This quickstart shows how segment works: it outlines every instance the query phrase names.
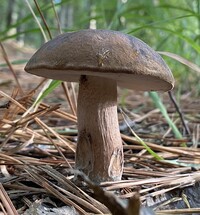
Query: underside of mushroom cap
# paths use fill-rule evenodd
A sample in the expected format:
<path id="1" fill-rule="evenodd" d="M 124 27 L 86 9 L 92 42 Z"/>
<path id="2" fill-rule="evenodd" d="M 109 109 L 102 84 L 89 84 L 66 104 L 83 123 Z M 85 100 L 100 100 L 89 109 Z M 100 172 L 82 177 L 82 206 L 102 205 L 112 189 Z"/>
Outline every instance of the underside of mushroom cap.
<path id="1" fill-rule="evenodd" d="M 35 75 L 58 80 L 70 81 L 75 82 L 79 81 L 81 75 L 99 76 L 116 80 L 118 85 L 126 88 L 145 91 L 149 91 L 153 90 L 158 91 L 167 91 L 172 89 L 174 85 L 174 79 L 170 70 L 159 54 L 142 41 L 132 36 L 120 32 L 108 30 L 93 30 L 89 29 L 71 33 L 65 33 L 44 44 L 32 57 L 25 67 L 26 71 Z"/>

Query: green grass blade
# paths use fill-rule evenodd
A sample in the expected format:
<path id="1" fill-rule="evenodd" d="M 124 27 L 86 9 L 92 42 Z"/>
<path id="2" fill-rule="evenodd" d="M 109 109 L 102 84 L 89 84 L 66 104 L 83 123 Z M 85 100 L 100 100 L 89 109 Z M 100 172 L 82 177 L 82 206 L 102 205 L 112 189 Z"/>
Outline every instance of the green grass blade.
<path id="1" fill-rule="evenodd" d="M 27 115 L 29 113 L 34 109 L 36 110 L 39 104 L 42 100 L 43 99 L 49 94 L 59 85 L 60 85 L 61 81 L 48 79 L 46 84 L 45 84 L 37 97 L 34 102 L 31 106 L 23 115 L 23 117 Z"/>
<path id="2" fill-rule="evenodd" d="M 172 130 L 176 138 L 181 139 L 182 139 L 182 135 L 176 126 L 170 118 L 165 107 L 160 98 L 158 94 L 156 93 L 158 92 L 149 92 L 149 95 L 158 109 L 159 109 L 165 118 L 168 124 Z"/>
<path id="3" fill-rule="evenodd" d="M 22 59 L 18 60 L 11 61 L 9 62 L 13 65 L 17 65 L 24 64 L 28 61 L 24 59 Z M 6 63 L 2 63 L 1 62 L 0 67 L 5 67 L 8 65 Z"/>
<path id="4" fill-rule="evenodd" d="M 190 44 L 191 47 L 199 53 L 200 53 L 200 47 L 194 40 L 189 37 L 186 36 L 181 33 L 180 33 L 177 31 L 167 28 L 154 26 L 150 26 L 150 23 L 149 25 L 145 25 L 140 27 L 128 32 L 130 34 L 131 34 L 137 31 L 144 29 L 144 28 L 155 29 L 163 31 L 168 32 L 181 39 L 189 44 Z"/>
<path id="5" fill-rule="evenodd" d="M 181 56 L 174 53 L 161 51 L 158 51 L 159 54 L 167 56 L 183 64 L 193 70 L 200 74 L 200 67 L 196 64 L 190 61 L 185 58 L 181 57 Z"/>
<path id="6" fill-rule="evenodd" d="M 127 120 L 125 119 L 129 117 L 123 112 L 121 108 L 120 107 L 120 111 L 126 124 L 130 130 L 133 135 L 138 141 L 149 153 L 150 154 L 156 159 L 159 160 L 165 160 L 155 152 L 141 139 L 134 131 L 130 126 Z"/>
<path id="7" fill-rule="evenodd" d="M 49 85 L 48 85 L 46 89 L 43 90 L 45 91 L 41 91 L 41 92 L 36 99 L 34 103 L 34 105 L 36 105 L 40 102 L 49 94 L 58 86 L 60 85 L 61 81 L 57 80 L 51 80 Z"/>

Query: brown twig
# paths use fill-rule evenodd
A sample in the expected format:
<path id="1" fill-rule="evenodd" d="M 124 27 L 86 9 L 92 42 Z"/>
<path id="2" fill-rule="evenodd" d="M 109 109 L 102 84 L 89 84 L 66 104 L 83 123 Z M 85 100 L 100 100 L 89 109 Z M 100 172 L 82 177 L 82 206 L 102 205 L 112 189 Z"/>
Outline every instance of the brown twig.
<path id="1" fill-rule="evenodd" d="M 190 130 L 188 126 L 185 121 L 184 116 L 179 106 L 178 105 L 176 100 L 172 91 L 169 91 L 168 94 L 172 102 L 173 103 L 176 110 L 179 115 L 180 118 L 183 125 L 185 129 L 187 134 L 190 136 L 191 134 Z"/>
<path id="2" fill-rule="evenodd" d="M 7 54 L 1 41 L 0 40 L 0 45 L 2 50 L 3 56 L 4 59 L 9 68 L 12 73 L 17 85 L 19 89 L 21 94 L 24 94 L 20 84 L 13 68 L 11 63 L 10 62 Z"/>
<path id="3" fill-rule="evenodd" d="M 38 4 L 37 0 L 34 0 L 34 2 L 39 13 L 41 17 L 47 31 L 50 39 L 52 39 L 52 35 L 51 34 L 48 26 L 44 16 L 43 15 Z"/>
<path id="4" fill-rule="evenodd" d="M 69 94 L 69 91 L 67 86 L 65 82 L 62 82 L 62 86 L 65 94 L 66 96 L 71 109 L 74 116 L 76 116 L 76 111 L 74 106 L 75 106 L 73 103 Z"/>

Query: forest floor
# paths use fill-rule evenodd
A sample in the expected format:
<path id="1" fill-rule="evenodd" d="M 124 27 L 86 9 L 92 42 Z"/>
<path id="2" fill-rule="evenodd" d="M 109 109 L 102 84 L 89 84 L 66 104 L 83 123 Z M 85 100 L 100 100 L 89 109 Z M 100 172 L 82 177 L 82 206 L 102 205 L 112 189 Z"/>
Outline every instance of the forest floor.
<path id="1" fill-rule="evenodd" d="M 76 116 L 71 110 L 62 86 L 57 87 L 51 94 L 47 96 L 39 107 L 37 111 L 23 115 L 31 105 L 41 89 L 36 89 L 43 79 L 29 74 L 24 71 L 24 63 L 15 65 L 15 61 L 28 60 L 35 51 L 30 48 L 22 48 L 14 42 L 4 43 L 4 47 L 20 86 L 23 92 L 20 91 L 13 74 L 5 62 L 3 55 L 0 56 L 0 160 L 0 195 L 1 203 L 0 210 L 5 211 L 9 214 L 33 214 L 34 209 L 40 210 L 37 214 L 86 214 L 108 214 L 118 208 L 118 214 L 131 214 L 127 209 L 133 199 L 135 200 L 134 209 L 139 203 L 137 194 L 140 193 L 140 199 L 142 207 L 146 214 L 154 214 L 149 208 L 153 209 L 156 214 L 200 214 L 200 188 L 199 184 L 200 178 L 200 152 L 199 148 L 200 140 L 200 97 L 195 87 L 178 95 L 178 103 L 188 128 L 184 127 L 174 106 L 167 93 L 159 93 L 166 107 L 170 117 L 179 129 L 183 136 L 182 138 L 176 138 L 160 111 L 156 108 L 147 93 L 119 89 L 118 105 L 127 116 L 128 126 L 119 112 L 120 128 L 124 145 L 124 162 L 123 180 L 118 182 L 105 182 L 97 186 L 83 177 L 84 184 L 78 185 L 74 182 L 74 168 L 77 133 Z M 164 160 L 156 160 L 133 134 L 133 131 L 154 151 Z M 70 96 L 73 97 L 73 92 L 69 84 L 68 88 Z M 177 85 L 173 93 L 177 95 Z M 136 209 L 132 214 L 137 215 Z M 62 207 L 62 211 L 55 211 Z M 77 93 L 77 84 L 74 89 Z M 119 197 L 119 201 L 114 200 Z"/>

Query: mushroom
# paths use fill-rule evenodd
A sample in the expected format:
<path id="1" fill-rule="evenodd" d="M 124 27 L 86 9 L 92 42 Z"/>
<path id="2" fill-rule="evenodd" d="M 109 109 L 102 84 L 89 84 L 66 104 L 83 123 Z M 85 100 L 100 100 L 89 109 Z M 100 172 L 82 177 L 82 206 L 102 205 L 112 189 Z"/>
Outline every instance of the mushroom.
<path id="1" fill-rule="evenodd" d="M 74 82 L 79 82 L 79 88 L 77 109 L 78 127 L 78 141 L 77 145 L 75 166 L 78 170 L 82 171 L 93 181 L 97 183 L 105 181 L 115 181 L 121 179 L 123 168 L 123 147 L 119 128 L 117 110 L 117 85 L 131 89 L 145 91 L 168 91 L 172 89 L 174 85 L 174 79 L 170 70 L 161 57 L 152 49 L 142 41 L 132 36 L 120 32 L 108 30 L 94 30 L 88 29 L 70 33 L 65 33 L 58 36 L 45 44 L 34 54 L 25 67 L 26 71 L 35 75 L 53 79 Z"/>

